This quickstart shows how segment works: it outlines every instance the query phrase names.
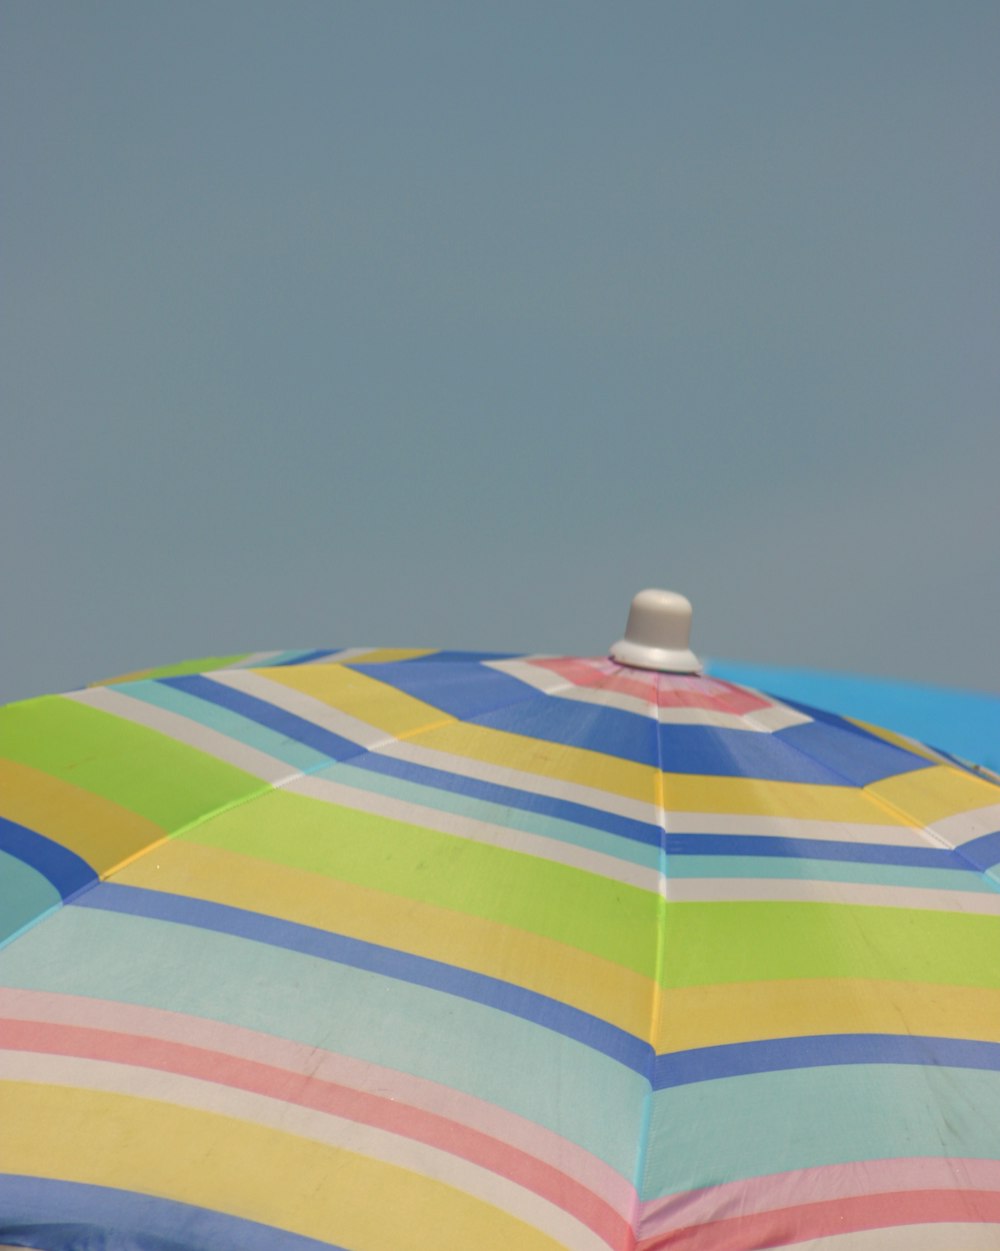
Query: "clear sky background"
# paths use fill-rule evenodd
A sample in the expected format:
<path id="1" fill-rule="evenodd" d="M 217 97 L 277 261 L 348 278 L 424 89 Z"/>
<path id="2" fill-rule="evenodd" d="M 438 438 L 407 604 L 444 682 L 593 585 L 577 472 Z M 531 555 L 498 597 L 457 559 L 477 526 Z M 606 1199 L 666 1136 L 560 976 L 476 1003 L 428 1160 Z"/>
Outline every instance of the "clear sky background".
<path id="1" fill-rule="evenodd" d="M 731 659 L 836 669 L 1000 691 L 1000 7 L 994 2 L 516 2 L 3 1 L 0 7 L 3 358 L 0 362 L 0 700 L 76 686 L 113 673 L 197 655 L 284 647 L 393 645 L 601 654 L 621 634 L 631 593 L 648 584 L 680 589 L 695 602 L 695 649 Z"/>

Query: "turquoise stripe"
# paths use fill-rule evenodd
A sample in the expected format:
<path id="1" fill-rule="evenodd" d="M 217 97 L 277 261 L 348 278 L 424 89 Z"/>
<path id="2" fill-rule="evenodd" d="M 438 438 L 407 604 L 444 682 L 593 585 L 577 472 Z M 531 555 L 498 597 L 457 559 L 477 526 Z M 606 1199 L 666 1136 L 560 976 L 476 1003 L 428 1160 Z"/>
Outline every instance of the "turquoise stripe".
<path id="1" fill-rule="evenodd" d="M 69 907 L 0 953 L 0 984 L 121 1001 L 214 1019 L 349 1055 L 455 1088 L 521 1115 L 585 1147 L 626 1177 L 634 1176 L 638 1127 L 648 1083 L 633 1071 L 581 1043 L 507 1013 L 439 991 L 275 947 L 201 929 L 108 912 Z"/>
<path id="2" fill-rule="evenodd" d="M 238 742 L 262 752 L 302 772 L 312 772 L 329 764 L 330 758 L 217 704 L 194 697 L 177 688 L 155 681 L 140 681 L 123 684 L 115 689 L 129 697 L 173 713 L 218 732 Z"/>
<path id="3" fill-rule="evenodd" d="M 884 865 L 851 861 L 831 861 L 789 857 L 743 857 L 670 855 L 668 861 L 670 878 L 793 879 L 845 882 L 922 889 L 975 891 L 994 895 L 997 891 L 979 871 L 941 870 L 901 865 Z"/>
<path id="4" fill-rule="evenodd" d="M 701 1082 L 657 1092 L 653 1097 L 653 1112 L 642 1194 L 644 1201 L 706 1185 L 706 1177 L 715 1185 L 790 1170 L 877 1159 L 925 1156 L 1000 1159 L 1000 1073 L 981 1070 L 909 1065 L 878 1064 L 834 1066 L 772 1072 Z"/>
<path id="5" fill-rule="evenodd" d="M 354 788 L 456 815 L 542 836 L 570 845 L 594 851 L 651 869 L 659 869 L 659 853 L 657 847 L 542 813 L 533 813 L 526 809 L 515 809 L 474 796 L 428 786 L 340 763 L 317 772 L 316 776 Z"/>
<path id="6" fill-rule="evenodd" d="M 15 856 L 0 850 L 0 942 L 18 933 L 21 928 L 62 903 L 60 892 L 47 877 Z"/>

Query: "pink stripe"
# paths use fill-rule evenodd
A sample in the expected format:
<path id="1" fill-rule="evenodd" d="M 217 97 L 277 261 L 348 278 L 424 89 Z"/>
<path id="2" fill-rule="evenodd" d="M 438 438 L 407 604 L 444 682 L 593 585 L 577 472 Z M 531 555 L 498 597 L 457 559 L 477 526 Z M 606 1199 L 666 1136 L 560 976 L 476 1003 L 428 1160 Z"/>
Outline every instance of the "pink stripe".
<path id="1" fill-rule="evenodd" d="M 378 1095 L 318 1076 L 315 1053 L 310 1071 L 294 1070 L 180 1041 L 61 1022 L 6 1019 L 0 1032 L 0 1045 L 6 1049 L 67 1056 L 159 1070 L 248 1091 L 363 1123 L 453 1154 L 517 1184 L 556 1205 L 593 1230 L 612 1248 L 623 1248 L 632 1242 L 629 1222 L 609 1204 L 560 1169 L 487 1134 L 430 1111 L 406 1103 L 383 1093 Z M 365 1066 L 369 1083 L 373 1077 L 371 1066 Z"/>
<path id="2" fill-rule="evenodd" d="M 621 667 L 610 661 L 554 658 L 530 661 L 533 665 L 553 672 L 575 686 L 594 689 L 599 688 L 645 700 L 662 708 L 694 708 L 740 716 L 774 706 L 772 702 L 748 690 L 717 679 L 670 674 L 646 673 Z"/>
<path id="3" fill-rule="evenodd" d="M 946 1223 L 1000 1223 L 1000 1193 L 994 1190 L 935 1189 L 888 1192 L 797 1205 L 757 1214 L 744 1214 L 639 1239 L 636 1251 L 746 1251 L 756 1248 L 786 1246 L 827 1236 L 907 1225 Z"/>
<path id="4" fill-rule="evenodd" d="M 874 1193 L 921 1191 L 1000 1191 L 1000 1161 L 976 1159 L 955 1160 L 944 1157 L 916 1157 L 903 1159 L 870 1160 L 785 1172 L 672 1195 L 641 1205 L 638 1231 L 642 1240 L 654 1240 L 693 1226 L 704 1226 L 738 1215 L 742 1217 L 793 1208 L 803 1194 L 818 1203 L 862 1199 Z"/>

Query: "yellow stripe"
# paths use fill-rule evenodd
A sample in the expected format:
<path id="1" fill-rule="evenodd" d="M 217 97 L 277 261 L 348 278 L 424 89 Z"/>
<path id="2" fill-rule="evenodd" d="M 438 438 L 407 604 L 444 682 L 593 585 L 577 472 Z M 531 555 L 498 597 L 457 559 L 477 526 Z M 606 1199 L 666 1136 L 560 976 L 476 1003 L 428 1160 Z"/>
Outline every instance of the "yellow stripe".
<path id="1" fill-rule="evenodd" d="M 662 1052 L 762 1039 L 833 1033 L 871 1033 L 910 1034 L 1000 1042 L 1000 990 L 853 979 L 803 980 L 696 987 L 663 991 L 655 1049 Z"/>
<path id="2" fill-rule="evenodd" d="M 388 648 L 373 648 L 359 655 L 352 656 L 343 662 L 336 662 L 349 665 L 356 664 L 364 664 L 391 663 L 414 659 L 435 654 L 438 649 Z"/>
<path id="3" fill-rule="evenodd" d="M 617 759 L 598 752 L 560 745 L 460 721 L 379 681 L 337 665 L 258 671 L 263 678 L 291 687 L 397 738 L 418 741 L 419 747 L 502 768 L 605 791 L 652 805 L 657 801 L 659 771 L 655 767 Z M 663 800 L 668 811 L 782 816 L 881 824 L 907 824 L 906 820 L 874 802 L 858 788 L 667 773 L 663 775 Z"/>
<path id="4" fill-rule="evenodd" d="M 0 759 L 0 811 L 9 819 L 22 824 L 69 849 L 88 863 L 100 876 L 106 876 L 119 864 L 138 854 L 164 837 L 165 831 L 153 822 L 102 797 L 28 766 Z"/>
<path id="5" fill-rule="evenodd" d="M 226 1116 L 124 1095 L 31 1083 L 3 1084 L 3 1168 L 9 1172 L 147 1193 L 236 1216 L 361 1251 L 440 1251 L 443 1229 L 453 1245 L 492 1251 L 558 1251 L 556 1242 L 496 1208 L 432 1178 L 336 1147 Z"/>
<path id="6" fill-rule="evenodd" d="M 939 765 L 871 784 L 865 790 L 908 816 L 913 823 L 928 825 L 950 816 L 995 804 L 1000 802 L 1000 788 L 991 782 L 946 765 Z"/>
<path id="7" fill-rule="evenodd" d="M 853 718 L 843 718 L 848 722 L 859 727 L 867 733 L 905 751 L 923 758 L 936 764 L 947 763 L 940 753 L 913 739 L 888 729 Z"/>
<path id="8" fill-rule="evenodd" d="M 166 845 L 154 856 L 136 861 L 116 876 L 116 882 L 186 895 L 286 919 L 461 967 L 545 994 L 619 1026 L 640 1037 L 646 1037 L 651 1017 L 652 983 L 638 973 L 565 944 L 489 920 L 389 894 L 301 870 L 198 844 L 182 839 Z"/>

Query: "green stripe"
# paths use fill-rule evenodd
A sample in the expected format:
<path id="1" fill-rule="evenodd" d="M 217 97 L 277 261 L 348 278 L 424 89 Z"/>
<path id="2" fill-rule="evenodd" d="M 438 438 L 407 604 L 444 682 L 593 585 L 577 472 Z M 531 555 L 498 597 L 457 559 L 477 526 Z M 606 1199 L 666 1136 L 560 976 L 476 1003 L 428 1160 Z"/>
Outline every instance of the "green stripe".
<path id="1" fill-rule="evenodd" d="M 191 659 L 173 664 L 140 671 L 143 679 L 153 680 L 160 678 L 209 672 L 229 667 L 243 660 L 253 653 L 249 652 L 222 656 L 213 656 Z M 124 680 L 129 681 L 134 679 L 127 676 Z"/>
<path id="2" fill-rule="evenodd" d="M 743 902 L 671 903 L 667 905 L 664 936 L 664 985 L 675 988 L 736 982 L 809 978 L 861 978 L 1000 988 L 1000 917 L 955 912 L 826 903 Z"/>
<path id="3" fill-rule="evenodd" d="M 651 977 L 656 967 L 654 934 L 658 895 L 580 869 L 278 790 L 257 801 L 251 808 L 234 808 L 191 834 L 193 841 L 375 889 L 401 898 L 410 899 L 498 922 L 580 948 Z"/>
<path id="4" fill-rule="evenodd" d="M 170 833 L 218 809 L 270 789 L 257 778 L 160 733 L 60 696 L 49 696 L 0 709 L 0 756 L 52 775 L 143 816 Z"/>

